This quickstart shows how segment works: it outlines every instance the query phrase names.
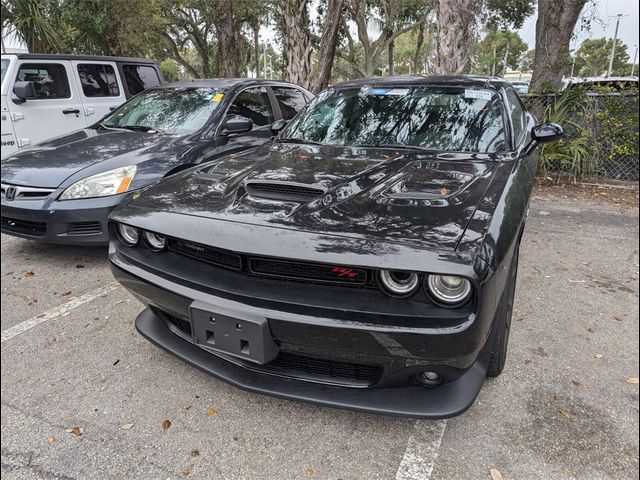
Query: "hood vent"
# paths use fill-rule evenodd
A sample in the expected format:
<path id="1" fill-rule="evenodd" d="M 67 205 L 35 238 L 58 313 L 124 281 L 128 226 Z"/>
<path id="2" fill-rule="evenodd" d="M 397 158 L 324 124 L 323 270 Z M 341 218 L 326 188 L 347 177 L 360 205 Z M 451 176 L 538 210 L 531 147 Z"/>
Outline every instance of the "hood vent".
<path id="1" fill-rule="evenodd" d="M 250 181 L 245 183 L 245 188 L 248 194 L 252 196 L 271 199 L 289 201 L 302 201 L 307 202 L 315 199 L 325 194 L 326 190 L 324 188 L 314 185 L 280 181 Z"/>

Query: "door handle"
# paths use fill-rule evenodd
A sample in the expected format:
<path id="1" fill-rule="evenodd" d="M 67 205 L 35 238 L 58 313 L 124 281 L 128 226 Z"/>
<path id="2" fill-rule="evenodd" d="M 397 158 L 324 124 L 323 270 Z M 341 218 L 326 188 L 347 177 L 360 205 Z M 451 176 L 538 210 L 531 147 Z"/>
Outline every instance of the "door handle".
<path id="1" fill-rule="evenodd" d="M 80 114 L 80 110 L 78 109 L 65 109 L 61 112 L 66 115 L 67 114 Z"/>

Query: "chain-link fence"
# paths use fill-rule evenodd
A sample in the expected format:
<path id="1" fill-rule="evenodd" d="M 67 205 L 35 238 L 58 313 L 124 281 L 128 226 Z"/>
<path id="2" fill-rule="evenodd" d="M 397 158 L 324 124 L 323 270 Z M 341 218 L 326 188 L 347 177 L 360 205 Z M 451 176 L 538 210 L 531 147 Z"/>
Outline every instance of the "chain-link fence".
<path id="1" fill-rule="evenodd" d="M 566 132 L 564 138 L 558 143 L 544 146 L 541 153 L 540 172 L 545 173 L 564 174 L 580 180 L 588 179 L 600 183 L 609 183 L 613 181 L 639 182 L 639 155 L 638 116 L 639 98 L 637 93 L 631 94 L 608 93 L 598 94 L 587 93 L 569 94 L 564 92 L 557 95 L 524 95 L 523 99 L 529 110 L 533 112 L 538 118 L 561 124 Z"/>

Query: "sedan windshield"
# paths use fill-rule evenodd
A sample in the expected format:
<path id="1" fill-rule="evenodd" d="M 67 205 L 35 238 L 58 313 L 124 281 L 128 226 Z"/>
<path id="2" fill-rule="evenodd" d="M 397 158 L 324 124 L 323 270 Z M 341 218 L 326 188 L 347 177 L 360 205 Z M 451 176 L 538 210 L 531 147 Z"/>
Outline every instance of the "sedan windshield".
<path id="1" fill-rule="evenodd" d="M 154 130 L 173 133 L 192 133 L 203 127 L 220 102 L 223 94 L 211 88 L 160 88 L 146 91 L 135 97 L 114 112 L 103 121 L 101 125 L 108 128 L 122 128 L 136 130 Z"/>
<path id="2" fill-rule="evenodd" d="M 505 150 L 506 142 L 501 103 L 497 94 L 493 91 L 484 89 L 429 87 L 385 88 L 365 87 L 329 90 L 317 97 L 302 114 L 295 118 L 281 136 L 283 142 L 289 138 L 298 142 L 318 143 L 347 146 L 408 146 L 445 151 L 493 153 Z"/>

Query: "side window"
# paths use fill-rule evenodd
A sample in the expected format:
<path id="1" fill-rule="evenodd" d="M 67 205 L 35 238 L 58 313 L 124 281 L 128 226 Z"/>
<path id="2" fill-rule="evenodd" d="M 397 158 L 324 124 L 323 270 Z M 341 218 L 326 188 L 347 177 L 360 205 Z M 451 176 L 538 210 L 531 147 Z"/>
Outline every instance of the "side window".
<path id="1" fill-rule="evenodd" d="M 273 113 L 268 95 L 264 88 L 253 88 L 242 91 L 234 100 L 228 111 L 228 115 L 233 116 L 233 115 L 245 117 L 253 121 L 254 125 L 259 126 L 265 126 L 273 123 L 274 119 Z"/>
<path id="2" fill-rule="evenodd" d="M 160 80 L 157 72 L 152 66 L 138 65 L 123 65 L 122 67 L 128 92 L 132 95 L 135 95 L 148 88 L 160 85 Z"/>
<path id="3" fill-rule="evenodd" d="M 16 77 L 16 81 L 30 81 L 34 83 L 36 99 L 52 99 L 71 98 L 71 93 L 65 66 L 61 64 L 51 63 L 25 63 L 20 65 Z"/>
<path id="4" fill-rule="evenodd" d="M 102 97 L 119 96 L 120 93 L 114 68 L 110 65 L 106 64 L 78 64 L 77 68 L 83 92 L 85 97 Z"/>
<path id="5" fill-rule="evenodd" d="M 514 137 L 516 145 L 520 142 L 526 125 L 525 111 L 519 98 L 513 89 L 507 89 L 506 93 L 513 125 L 514 133 Z"/>
<path id="6" fill-rule="evenodd" d="M 278 87 L 271 87 L 276 97 L 284 120 L 291 120 L 307 103 L 303 93 L 299 90 L 294 88 Z"/>

